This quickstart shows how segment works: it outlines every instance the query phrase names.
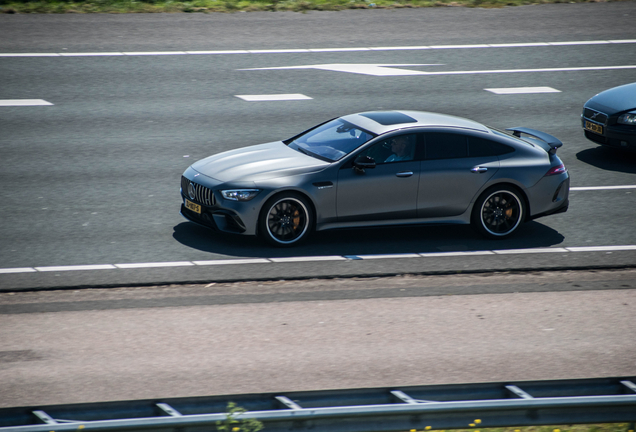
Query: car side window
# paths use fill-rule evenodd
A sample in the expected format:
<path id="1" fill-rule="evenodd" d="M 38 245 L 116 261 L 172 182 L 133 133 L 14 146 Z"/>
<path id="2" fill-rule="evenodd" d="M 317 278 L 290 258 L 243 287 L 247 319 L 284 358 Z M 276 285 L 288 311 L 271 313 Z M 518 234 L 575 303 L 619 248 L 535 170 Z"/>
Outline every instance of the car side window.
<path id="1" fill-rule="evenodd" d="M 514 148 L 501 143 L 487 139 L 470 136 L 468 137 L 469 149 L 469 157 L 480 157 L 497 156 L 513 152 Z"/>
<path id="2" fill-rule="evenodd" d="M 402 134 L 380 141 L 364 151 L 360 153 L 360 156 L 368 156 L 373 158 L 377 164 L 392 163 L 404 161 L 411 161 L 415 159 L 417 143 L 417 134 Z"/>
<path id="3" fill-rule="evenodd" d="M 424 133 L 425 141 L 425 159 L 429 160 L 440 159 L 444 159 L 463 158 L 468 157 L 468 143 L 467 136 L 465 135 L 455 133 L 433 132 Z"/>

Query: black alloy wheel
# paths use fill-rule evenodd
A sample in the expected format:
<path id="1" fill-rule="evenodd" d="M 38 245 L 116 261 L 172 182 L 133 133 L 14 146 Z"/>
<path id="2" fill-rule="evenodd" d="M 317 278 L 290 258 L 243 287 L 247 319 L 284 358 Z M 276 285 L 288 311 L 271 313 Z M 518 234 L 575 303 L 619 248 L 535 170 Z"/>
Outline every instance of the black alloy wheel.
<path id="1" fill-rule="evenodd" d="M 521 193 L 511 187 L 505 186 L 489 188 L 480 198 L 476 203 L 473 212 L 473 225 L 483 234 L 487 237 L 498 239 L 504 238 L 516 231 L 523 221 L 525 217 L 525 203 Z"/>
<path id="2" fill-rule="evenodd" d="M 259 231 L 266 241 L 276 246 L 290 246 L 298 244 L 308 236 L 312 230 L 313 226 L 313 220 L 309 205 L 306 199 L 298 194 L 292 193 L 285 193 L 276 196 L 271 199 L 265 204 L 259 220 Z"/>

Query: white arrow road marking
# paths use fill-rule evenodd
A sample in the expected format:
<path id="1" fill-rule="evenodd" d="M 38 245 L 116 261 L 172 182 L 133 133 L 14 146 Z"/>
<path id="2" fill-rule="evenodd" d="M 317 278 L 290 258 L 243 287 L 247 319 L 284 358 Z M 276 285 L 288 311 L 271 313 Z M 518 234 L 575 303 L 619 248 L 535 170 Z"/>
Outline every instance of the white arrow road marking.
<path id="1" fill-rule="evenodd" d="M 352 73 L 376 76 L 400 76 L 423 75 L 433 76 L 436 75 L 460 75 L 483 74 L 522 73 L 546 72 L 587 71 L 612 70 L 621 70 L 636 69 L 636 65 L 605 66 L 554 68 L 526 69 L 479 70 L 465 71 L 437 71 L 433 72 L 415 71 L 400 69 L 396 67 L 423 66 L 438 66 L 441 64 L 319 64 L 317 65 L 311 65 L 280 67 L 238 69 L 244 71 L 267 70 L 282 70 L 313 69 Z"/>
<path id="2" fill-rule="evenodd" d="M 321 64 L 317 65 L 294 66 L 286 67 L 274 67 L 262 68 L 240 69 L 248 71 L 259 70 L 280 70 L 303 69 L 312 69 L 359 74 L 378 76 L 399 76 L 422 75 L 427 75 L 427 72 L 398 69 L 396 67 L 431 66 L 439 66 L 442 64 Z"/>

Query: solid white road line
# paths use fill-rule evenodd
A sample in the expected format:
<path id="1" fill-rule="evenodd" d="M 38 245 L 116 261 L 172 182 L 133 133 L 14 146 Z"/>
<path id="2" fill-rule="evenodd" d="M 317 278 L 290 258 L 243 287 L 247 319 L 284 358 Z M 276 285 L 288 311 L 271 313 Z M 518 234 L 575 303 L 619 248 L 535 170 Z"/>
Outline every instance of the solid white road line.
<path id="1" fill-rule="evenodd" d="M 632 189 L 636 189 L 636 185 L 622 185 L 620 186 L 605 186 L 583 187 L 572 187 L 571 186 L 570 191 L 587 191 L 610 190 Z"/>
<path id="2" fill-rule="evenodd" d="M 345 258 L 357 260 L 364 260 L 387 259 L 410 258 L 420 258 L 420 255 L 415 253 L 400 253 L 398 254 L 381 254 L 359 255 L 351 255 L 345 256 Z"/>
<path id="3" fill-rule="evenodd" d="M 255 259 L 243 259 L 221 260 L 194 261 L 192 262 L 198 266 L 218 265 L 239 264 L 254 264 L 267 263 L 271 262 L 267 259 L 261 258 L 257 258 Z"/>
<path id="4" fill-rule="evenodd" d="M 11 100 L 0 100 L 0 106 L 5 107 L 30 106 L 50 106 L 54 104 L 41 99 L 13 99 Z"/>
<path id="5" fill-rule="evenodd" d="M 581 67 L 551 68 L 523 69 L 511 69 L 489 70 L 478 70 L 456 71 L 441 71 L 425 72 L 425 75 L 429 75 L 433 76 L 440 75 L 460 75 L 483 74 L 495 74 L 518 73 L 556 72 L 572 72 L 589 71 L 612 70 L 623 70 L 636 69 L 636 65 L 621 65 L 617 66 L 603 66 Z"/>
<path id="6" fill-rule="evenodd" d="M 492 251 L 459 251 L 455 252 L 446 252 L 420 253 L 419 255 L 423 257 L 445 257 L 466 256 L 474 256 L 489 255 L 493 255 L 496 253 Z"/>
<path id="7" fill-rule="evenodd" d="M 55 266 L 35 267 L 35 270 L 39 272 L 50 272 L 73 271 L 79 271 L 98 270 L 115 269 L 116 267 L 110 264 L 105 264 L 101 265 L 86 265 L 64 266 Z"/>
<path id="8" fill-rule="evenodd" d="M 564 248 L 531 248 L 529 249 L 518 249 L 500 250 L 492 251 L 496 254 L 502 255 L 521 254 L 544 253 L 560 253 L 569 252 Z"/>
<path id="9" fill-rule="evenodd" d="M 60 53 L 60 56 L 67 57 L 84 57 L 84 56 L 88 57 L 95 56 L 123 56 L 126 54 L 119 52 L 94 52 L 92 53 Z"/>
<path id="10" fill-rule="evenodd" d="M 539 248 L 496 250 L 443 252 L 383 254 L 332 256 L 287 257 L 275 258 L 235 259 L 200 261 L 188 261 L 140 263 L 89 265 L 60 266 L 10 268 L 0 269 L 0 274 L 10 274 L 44 272 L 83 271 L 123 269 L 164 268 L 190 266 L 225 265 L 248 264 L 267 264 L 309 262 L 342 261 L 355 260 L 375 260 L 408 258 L 412 259 L 438 257 L 476 256 L 489 255 L 506 255 L 529 254 L 590 252 L 605 252 L 636 251 L 636 245 L 619 245 L 615 246 L 558 247 L 552 248 Z"/>
<path id="11" fill-rule="evenodd" d="M 330 261 L 344 261 L 347 259 L 342 256 L 310 256 L 306 257 L 293 257 L 273 258 L 269 258 L 270 261 L 276 263 L 302 262 L 307 262 Z"/>
<path id="12" fill-rule="evenodd" d="M 450 45 L 418 46 L 372 47 L 329 48 L 289 49 L 245 50 L 188 51 L 168 51 L 146 52 L 76 53 L 0 53 L 0 57 L 46 57 L 93 56 L 97 55 L 110 56 L 126 55 L 131 56 L 146 56 L 185 55 L 212 55 L 235 54 L 270 54 L 303 53 L 345 52 L 368 51 L 414 50 L 467 49 L 510 48 L 541 47 L 551 47 L 581 45 L 600 45 L 623 44 L 632 44 L 636 43 L 635 39 L 619 40 L 581 41 L 546 42 L 515 43 L 503 44 L 484 44 Z"/>
<path id="13" fill-rule="evenodd" d="M 564 248 L 571 252 L 594 252 L 625 251 L 636 250 L 636 245 L 626 245 L 624 246 L 600 246 L 578 247 L 569 247 Z"/>
<path id="14" fill-rule="evenodd" d="M 186 55 L 187 53 L 188 52 L 182 51 L 169 51 L 165 52 L 157 51 L 159 52 L 154 52 L 150 51 L 152 52 L 123 52 L 124 55 L 131 56 L 156 56 L 177 55 Z"/>
<path id="15" fill-rule="evenodd" d="M 3 268 L 5 269 L 0 269 L 0 274 L 25 273 L 33 272 L 37 272 L 38 271 L 34 268 Z"/>
<path id="16" fill-rule="evenodd" d="M 131 269 L 150 268 L 171 267 L 194 266 L 195 264 L 191 262 L 187 261 L 181 261 L 179 262 L 165 262 L 143 263 L 114 264 L 116 268 L 123 269 Z"/>

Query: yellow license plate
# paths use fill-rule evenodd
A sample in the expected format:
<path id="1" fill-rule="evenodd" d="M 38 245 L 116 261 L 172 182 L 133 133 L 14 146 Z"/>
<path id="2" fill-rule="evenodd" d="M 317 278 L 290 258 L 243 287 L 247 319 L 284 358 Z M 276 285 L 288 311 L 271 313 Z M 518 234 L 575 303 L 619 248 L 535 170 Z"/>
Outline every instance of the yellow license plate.
<path id="1" fill-rule="evenodd" d="M 603 134 L 603 126 L 587 121 L 585 123 L 585 129 L 598 134 Z"/>
<path id="2" fill-rule="evenodd" d="M 201 214 L 201 206 L 190 201 L 186 199 L 185 203 L 185 207 L 190 210 L 198 214 Z"/>

